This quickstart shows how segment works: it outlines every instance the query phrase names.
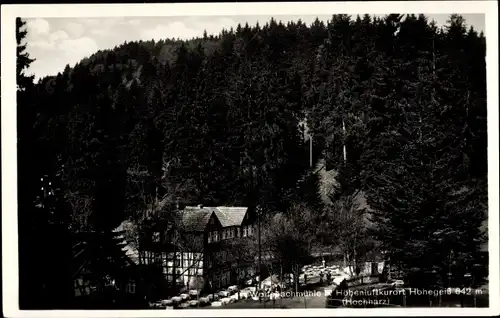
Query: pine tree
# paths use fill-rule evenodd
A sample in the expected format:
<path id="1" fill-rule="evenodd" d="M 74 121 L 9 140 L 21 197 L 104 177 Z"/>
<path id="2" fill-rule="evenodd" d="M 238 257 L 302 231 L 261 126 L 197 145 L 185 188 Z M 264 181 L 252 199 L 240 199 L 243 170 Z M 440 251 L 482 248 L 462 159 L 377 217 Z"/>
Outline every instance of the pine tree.
<path id="1" fill-rule="evenodd" d="M 401 59 L 395 69 L 400 78 L 406 78 L 395 90 L 396 98 L 394 106 L 402 116 L 391 121 L 385 121 L 384 133 L 380 135 L 378 145 L 379 150 L 366 157 L 372 162 L 372 169 L 379 172 L 372 175 L 368 182 L 370 188 L 368 200 L 370 206 L 378 211 L 376 215 L 383 244 L 391 253 L 391 261 L 407 274 L 412 284 L 447 284 L 446 279 L 449 268 L 450 255 L 454 254 L 465 266 L 455 271 L 455 276 L 464 274 L 465 267 L 471 267 L 471 261 L 480 241 L 481 208 L 474 201 L 475 187 L 465 182 L 462 128 L 465 113 L 463 104 L 450 102 L 448 93 L 460 82 L 443 80 L 456 70 L 448 66 L 449 56 L 445 59 L 432 49 L 437 37 L 435 28 L 429 27 L 424 17 L 409 16 L 402 22 L 397 38 Z M 471 227 L 465 228 L 465 222 L 472 223 Z M 411 34 L 412 40 L 404 43 Z"/>
<path id="2" fill-rule="evenodd" d="M 26 49 L 26 44 L 22 42 L 26 37 L 28 31 L 24 28 L 27 23 L 18 17 L 16 20 L 16 30 L 17 52 L 17 80 L 18 90 L 23 91 L 28 88 L 33 84 L 34 75 L 26 75 L 25 72 L 28 67 L 36 60 L 31 58 L 30 57 L 29 53 L 25 51 Z"/>

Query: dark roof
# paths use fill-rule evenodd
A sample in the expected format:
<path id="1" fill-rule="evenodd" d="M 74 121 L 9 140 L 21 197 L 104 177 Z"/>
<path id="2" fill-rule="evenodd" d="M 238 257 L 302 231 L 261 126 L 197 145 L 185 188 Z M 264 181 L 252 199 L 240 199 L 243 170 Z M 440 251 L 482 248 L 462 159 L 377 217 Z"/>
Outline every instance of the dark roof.
<path id="1" fill-rule="evenodd" d="M 193 207 L 187 206 L 183 211 L 182 216 L 183 224 L 188 230 L 195 231 L 204 231 L 205 228 L 212 214 L 215 214 L 217 218 L 223 227 L 240 226 L 243 221 L 248 209 L 247 207 Z"/>
<path id="2" fill-rule="evenodd" d="M 117 237 L 121 242 L 121 249 L 125 254 L 131 262 L 137 265 L 139 264 L 139 253 L 137 248 L 132 244 L 126 240 L 123 234 L 126 232 L 129 227 L 133 226 L 132 222 L 127 220 L 124 220 L 114 231 L 115 233 L 119 232 L 123 232 L 122 233 L 121 235 Z"/>
<path id="3" fill-rule="evenodd" d="M 213 212 L 214 211 L 210 208 L 186 207 L 182 212 L 182 224 L 185 230 L 188 231 L 200 232 L 204 231 Z"/>

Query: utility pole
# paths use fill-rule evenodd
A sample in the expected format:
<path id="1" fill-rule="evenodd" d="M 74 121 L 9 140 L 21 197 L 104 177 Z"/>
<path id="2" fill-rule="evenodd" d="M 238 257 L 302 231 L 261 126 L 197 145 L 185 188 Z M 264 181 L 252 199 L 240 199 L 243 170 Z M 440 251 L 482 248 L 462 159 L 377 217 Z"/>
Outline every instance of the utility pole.
<path id="1" fill-rule="evenodd" d="M 261 260 L 261 223 L 260 216 L 261 208 L 259 205 L 257 208 L 258 228 L 258 270 L 259 284 L 258 282 L 259 291 L 258 289 L 259 295 L 259 302 L 261 302 L 261 291 L 260 293 L 261 287 L 262 278 L 261 275 Z"/>
<path id="2" fill-rule="evenodd" d="M 313 138 L 311 134 L 309 134 L 310 148 L 310 166 L 312 169 L 313 165 Z"/>
<path id="3" fill-rule="evenodd" d="M 344 165 L 346 164 L 347 156 L 346 148 L 345 137 L 346 132 L 344 119 L 342 119 L 342 127 L 344 136 L 343 149 L 343 153 Z"/>

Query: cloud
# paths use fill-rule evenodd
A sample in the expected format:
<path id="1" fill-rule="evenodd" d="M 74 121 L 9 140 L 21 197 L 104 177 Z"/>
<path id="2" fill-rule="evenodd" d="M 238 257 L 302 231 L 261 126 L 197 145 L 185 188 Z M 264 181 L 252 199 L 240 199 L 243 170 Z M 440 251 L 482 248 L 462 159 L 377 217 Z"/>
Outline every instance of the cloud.
<path id="1" fill-rule="evenodd" d="M 221 18 L 212 22 L 204 23 L 196 22 L 196 19 L 187 18 L 182 22 L 178 21 L 167 24 L 158 24 L 155 28 L 143 30 L 140 34 L 141 38 L 145 40 L 149 40 L 153 39 L 157 40 L 169 38 L 174 38 L 189 39 L 195 37 L 201 37 L 205 29 L 208 34 L 217 34 L 224 28 L 229 29 L 230 27 L 234 27 L 238 24 L 234 20 L 227 18 Z"/>
<path id="2" fill-rule="evenodd" d="M 128 24 L 136 26 L 142 25 L 140 24 L 142 23 L 141 20 L 135 19 L 131 19 L 133 20 L 129 20 L 128 23 Z"/>
<path id="3" fill-rule="evenodd" d="M 40 35 L 44 35 L 49 33 L 50 31 L 50 26 L 49 22 L 44 19 L 38 18 L 36 19 L 27 21 L 27 26 L 28 34 Z"/>
<path id="4" fill-rule="evenodd" d="M 90 37 L 83 37 L 76 39 L 67 39 L 59 43 L 58 48 L 67 56 L 79 60 L 96 52 L 98 49 L 97 43 Z"/>
<path id="5" fill-rule="evenodd" d="M 44 50 L 51 50 L 55 49 L 55 47 L 54 42 L 49 41 L 45 41 L 41 40 L 42 41 L 31 41 L 27 42 L 27 46 L 31 49 L 32 48 Z"/>
<path id="6" fill-rule="evenodd" d="M 90 30 L 90 32 L 92 35 L 103 36 L 107 36 L 112 35 L 112 31 L 111 33 L 109 29 L 94 29 Z"/>
<path id="7" fill-rule="evenodd" d="M 114 35 L 116 35 L 117 27 L 132 25 L 140 25 L 141 21 L 136 19 L 127 21 L 122 17 L 113 17 L 111 18 L 96 18 L 80 19 L 76 20 L 81 27 L 80 33 L 78 36 L 82 35 L 85 29 L 88 30 L 89 34 L 98 36 L 103 37 L 108 37 Z"/>
<path id="8" fill-rule="evenodd" d="M 83 24 L 73 22 L 69 22 L 66 26 L 66 28 L 73 37 L 80 37 L 83 33 L 85 30 L 85 28 L 81 25 Z"/>
<path id="9" fill-rule="evenodd" d="M 145 39 L 145 40 L 149 40 L 153 39 L 158 40 L 168 38 L 179 38 L 186 39 L 198 36 L 200 35 L 200 30 L 198 30 L 186 27 L 183 22 L 174 22 L 167 25 L 161 24 L 152 29 L 145 30 L 141 32 L 141 37 Z"/>
<path id="10" fill-rule="evenodd" d="M 60 40 L 64 40 L 69 38 L 68 34 L 64 31 L 63 30 L 59 30 L 50 34 L 49 38 L 51 42 L 55 42 Z"/>
<path id="11" fill-rule="evenodd" d="M 65 40 L 69 38 L 68 34 L 63 30 L 59 30 L 52 33 L 47 37 L 42 38 L 38 37 L 38 39 L 34 40 L 27 41 L 27 44 L 30 49 L 32 48 L 36 49 L 45 50 L 51 50 L 49 51 L 56 49 L 56 44 L 60 41 Z"/>
<path id="12" fill-rule="evenodd" d="M 80 21 L 84 24 L 94 26 L 99 25 L 99 19 L 81 19 Z"/>

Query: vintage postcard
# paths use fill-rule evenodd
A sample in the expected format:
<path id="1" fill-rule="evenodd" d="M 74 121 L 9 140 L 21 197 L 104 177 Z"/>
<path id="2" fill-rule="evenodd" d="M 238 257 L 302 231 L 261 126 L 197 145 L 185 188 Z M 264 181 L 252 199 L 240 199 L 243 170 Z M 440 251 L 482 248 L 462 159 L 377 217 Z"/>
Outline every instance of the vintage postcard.
<path id="1" fill-rule="evenodd" d="M 2 242 L 4 315 L 9 317 L 276 316 L 499 315 L 498 92 L 498 22 L 496 1 L 380 2 L 6 5 L 2 7 Z"/>

